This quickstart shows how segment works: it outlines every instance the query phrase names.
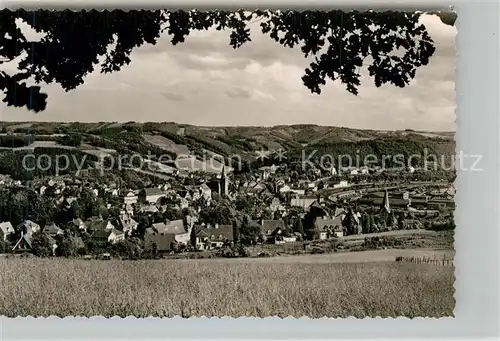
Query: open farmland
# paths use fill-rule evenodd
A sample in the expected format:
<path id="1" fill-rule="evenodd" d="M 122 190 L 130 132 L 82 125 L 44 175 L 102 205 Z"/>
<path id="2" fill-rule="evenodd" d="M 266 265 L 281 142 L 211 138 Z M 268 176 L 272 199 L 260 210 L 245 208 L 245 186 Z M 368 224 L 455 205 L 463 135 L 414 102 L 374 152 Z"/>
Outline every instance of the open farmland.
<path id="1" fill-rule="evenodd" d="M 202 316 L 294 316 L 325 317 L 406 316 L 410 317 L 421 316 L 435 317 L 452 315 L 454 304 L 453 267 L 393 262 L 350 263 L 320 262 L 311 263 L 291 262 L 236 260 L 116 261 L 89 261 L 69 259 L 8 258 L 0 260 L 0 269 L 3 278 L 0 299 L 0 314 L 11 316 L 43 316 L 94 315 L 115 316 Z"/>

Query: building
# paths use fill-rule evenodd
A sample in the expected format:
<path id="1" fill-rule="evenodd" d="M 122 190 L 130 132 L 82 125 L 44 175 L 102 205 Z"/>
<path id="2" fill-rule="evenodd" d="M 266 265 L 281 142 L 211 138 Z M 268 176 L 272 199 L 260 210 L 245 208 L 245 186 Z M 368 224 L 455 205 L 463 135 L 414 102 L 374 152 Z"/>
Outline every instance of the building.
<path id="1" fill-rule="evenodd" d="M 153 204 L 157 202 L 161 197 L 165 196 L 166 193 L 162 190 L 158 188 L 154 187 L 150 188 L 145 189 L 145 201 Z"/>
<path id="2" fill-rule="evenodd" d="M 35 223 L 30 220 L 26 220 L 20 224 L 16 227 L 19 232 L 20 230 L 23 235 L 30 235 L 30 236 L 34 233 L 40 231 L 41 229 L 40 225 L 39 225 Z"/>
<path id="3" fill-rule="evenodd" d="M 108 241 L 109 242 L 113 244 L 117 243 L 117 242 L 125 240 L 125 233 L 122 231 L 116 229 L 112 229 L 109 234 L 107 239 Z"/>
<path id="4" fill-rule="evenodd" d="M 212 192 L 210 188 L 207 184 L 203 183 L 200 187 L 201 196 L 205 199 L 205 200 L 210 201 L 212 196 Z"/>
<path id="5" fill-rule="evenodd" d="M 119 219 L 124 233 L 129 234 L 137 229 L 138 225 L 138 224 L 128 213 L 124 212 L 124 214 L 121 214 Z"/>
<path id="6" fill-rule="evenodd" d="M 315 222 L 315 227 L 318 233 L 318 238 L 322 240 L 327 239 L 333 237 L 343 237 L 344 234 L 341 216 L 336 216 L 332 218 L 317 218 Z"/>
<path id="7" fill-rule="evenodd" d="M 10 237 L 8 236 L 12 235 L 15 231 L 11 223 L 9 222 L 1 222 L 0 225 L 0 238 L 4 241 L 5 241 Z"/>
<path id="8" fill-rule="evenodd" d="M 312 204 L 318 199 L 317 196 L 302 196 L 295 194 L 295 195 L 291 197 L 290 204 L 292 206 L 307 208 L 308 207 Z"/>
<path id="9" fill-rule="evenodd" d="M 187 232 L 184 225 L 184 221 L 181 219 L 172 221 L 167 221 L 160 223 L 155 223 L 152 228 L 160 233 L 164 233 L 176 235 L 183 234 Z"/>
<path id="10" fill-rule="evenodd" d="M 130 191 L 125 195 L 124 199 L 124 203 L 127 205 L 131 205 L 137 203 L 138 199 L 138 197 L 136 193 L 132 191 Z"/>
<path id="11" fill-rule="evenodd" d="M 348 182 L 345 180 L 340 181 L 338 184 L 334 184 L 333 187 L 334 188 L 341 188 L 348 187 Z"/>
<path id="12" fill-rule="evenodd" d="M 48 236 L 55 237 L 59 235 L 63 235 L 64 233 L 64 231 L 55 224 L 53 222 L 52 224 L 45 226 L 43 230 Z"/>
<path id="13" fill-rule="evenodd" d="M 217 248 L 230 244 L 234 242 L 234 229 L 233 225 L 220 225 L 216 224 L 216 225 L 212 227 L 202 226 L 195 226 L 195 245 L 198 250 L 205 250 Z"/>
<path id="14" fill-rule="evenodd" d="M 166 233 L 166 231 L 160 231 L 154 228 L 147 228 L 145 232 L 144 239 L 144 249 L 151 252 L 161 254 L 167 253 L 173 250 L 173 244 L 176 244 L 175 238 L 175 234 Z"/>
<path id="15" fill-rule="evenodd" d="M 87 226 L 86 225 L 83 221 L 82 219 L 78 218 L 72 220 L 72 224 L 80 230 L 86 231 L 87 230 Z"/>
<path id="16" fill-rule="evenodd" d="M 342 221 L 343 230 L 343 234 L 344 236 L 348 235 L 361 234 L 362 232 L 362 227 L 360 221 L 360 214 L 351 209 L 349 209 L 346 214 Z"/>
<path id="17" fill-rule="evenodd" d="M 219 194 L 222 195 L 229 195 L 229 180 L 230 182 L 228 175 L 227 175 L 225 166 L 223 166 L 221 176 L 219 183 Z"/>
<path id="18" fill-rule="evenodd" d="M 254 226 L 258 226 L 261 231 L 262 240 L 266 243 L 274 243 L 278 241 L 282 240 L 282 237 L 286 230 L 285 224 L 283 220 L 270 220 L 261 219 L 257 220 L 252 220 L 251 223 Z"/>

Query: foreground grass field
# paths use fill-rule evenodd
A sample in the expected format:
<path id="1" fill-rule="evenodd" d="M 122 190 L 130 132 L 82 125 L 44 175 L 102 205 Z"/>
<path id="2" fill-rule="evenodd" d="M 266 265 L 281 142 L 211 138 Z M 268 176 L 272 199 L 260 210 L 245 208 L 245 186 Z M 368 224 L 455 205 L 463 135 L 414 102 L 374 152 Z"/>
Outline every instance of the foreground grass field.
<path id="1" fill-rule="evenodd" d="M 453 267 L 391 262 L 353 263 L 312 263 L 242 262 L 235 260 L 216 262 L 208 260 L 148 261 L 89 261 L 65 259 L 9 259 L 0 259 L 0 271 L 2 278 L 2 289 L 0 293 L 0 314 L 12 317 L 18 316 L 79 315 L 127 316 L 134 315 L 138 317 L 153 316 L 254 316 L 263 317 L 272 315 L 285 316 L 333 317 L 398 316 L 451 316 L 455 304 L 453 284 L 454 280 Z"/>

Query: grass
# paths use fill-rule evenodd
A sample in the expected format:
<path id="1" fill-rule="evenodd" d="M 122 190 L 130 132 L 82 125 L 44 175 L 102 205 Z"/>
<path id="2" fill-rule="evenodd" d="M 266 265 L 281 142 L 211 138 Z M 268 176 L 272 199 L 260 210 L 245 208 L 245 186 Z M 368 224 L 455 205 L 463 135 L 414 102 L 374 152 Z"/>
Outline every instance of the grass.
<path id="1" fill-rule="evenodd" d="M 102 315 L 107 317 L 134 315 L 138 317 L 155 316 L 161 317 L 184 316 L 290 316 L 328 317 L 405 316 L 409 317 L 424 316 L 434 317 L 451 316 L 454 307 L 453 268 L 419 264 L 391 262 L 367 263 L 317 263 L 241 262 L 237 260 L 214 261 L 210 260 L 106 261 L 90 261 L 67 259 L 36 259 L 11 258 L 0 260 L 0 272 L 2 276 L 2 289 L 0 293 L 0 314 L 8 316 L 85 316 Z"/>

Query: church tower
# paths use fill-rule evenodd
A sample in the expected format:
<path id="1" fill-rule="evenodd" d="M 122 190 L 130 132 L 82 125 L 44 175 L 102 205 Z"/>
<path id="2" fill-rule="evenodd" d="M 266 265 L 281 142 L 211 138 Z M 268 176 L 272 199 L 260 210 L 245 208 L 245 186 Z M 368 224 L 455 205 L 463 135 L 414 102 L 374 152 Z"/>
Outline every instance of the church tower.
<path id="1" fill-rule="evenodd" d="M 220 183 L 219 188 L 219 194 L 222 195 L 229 195 L 229 179 L 226 173 L 226 171 L 225 166 L 223 166 Z"/>
<path id="2" fill-rule="evenodd" d="M 390 214 L 391 211 L 389 201 L 389 197 L 387 189 L 386 188 L 384 197 L 380 211 L 381 214 Z"/>

